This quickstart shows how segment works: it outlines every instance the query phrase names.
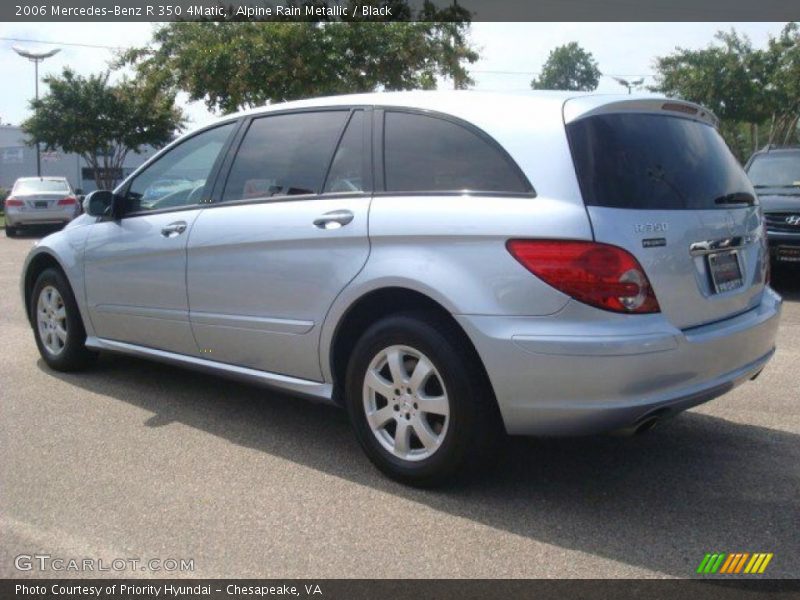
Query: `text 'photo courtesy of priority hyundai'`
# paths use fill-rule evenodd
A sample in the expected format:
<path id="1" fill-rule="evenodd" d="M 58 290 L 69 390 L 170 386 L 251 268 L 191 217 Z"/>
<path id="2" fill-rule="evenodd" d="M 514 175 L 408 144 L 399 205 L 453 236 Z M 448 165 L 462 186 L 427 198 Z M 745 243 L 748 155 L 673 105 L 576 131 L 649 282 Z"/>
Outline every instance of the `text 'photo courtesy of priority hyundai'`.
<path id="1" fill-rule="evenodd" d="M 23 267 L 22 293 L 39 351 L 51 369 L 74 370 L 88 366 L 98 351 L 123 353 L 233 377 L 346 408 L 359 443 L 371 461 L 388 476 L 412 485 L 435 485 L 484 468 L 504 435 L 573 435 L 642 430 L 756 377 L 773 355 L 782 299 L 769 287 L 769 248 L 755 189 L 716 130 L 716 118 L 699 105 L 664 98 L 549 92 L 509 95 L 456 91 L 363 94 L 290 102 L 227 116 L 170 144 L 112 191 L 97 191 L 85 198 L 84 214 L 36 244 Z"/>

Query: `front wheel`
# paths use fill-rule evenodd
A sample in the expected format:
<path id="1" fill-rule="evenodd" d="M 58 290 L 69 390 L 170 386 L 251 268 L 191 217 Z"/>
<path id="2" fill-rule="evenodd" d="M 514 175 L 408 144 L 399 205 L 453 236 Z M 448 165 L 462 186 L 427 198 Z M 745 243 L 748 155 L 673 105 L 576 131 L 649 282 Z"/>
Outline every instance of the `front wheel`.
<path id="1" fill-rule="evenodd" d="M 86 367 L 96 355 L 85 346 L 86 335 L 76 302 L 70 286 L 64 274 L 58 270 L 50 268 L 43 271 L 38 277 L 34 285 L 29 308 L 36 341 L 41 356 L 50 367 L 59 371 L 72 371 Z"/>
<path id="2" fill-rule="evenodd" d="M 443 484 L 454 476 L 468 473 L 475 467 L 484 466 L 492 455 L 500 432 L 499 419 L 490 387 L 478 358 L 452 324 L 431 313 L 405 313 L 385 318 L 368 329 L 356 345 L 349 364 L 346 383 L 346 399 L 348 410 L 357 438 L 370 460 L 389 477 L 411 485 L 432 486 Z"/>

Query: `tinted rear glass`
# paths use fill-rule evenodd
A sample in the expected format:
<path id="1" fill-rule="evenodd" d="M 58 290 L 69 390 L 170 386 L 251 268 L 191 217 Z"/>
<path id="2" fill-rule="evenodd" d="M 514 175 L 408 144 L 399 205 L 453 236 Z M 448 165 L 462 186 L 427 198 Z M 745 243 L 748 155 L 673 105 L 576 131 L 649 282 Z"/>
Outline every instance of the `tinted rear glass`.
<path id="1" fill-rule="evenodd" d="M 395 192 L 468 191 L 519 193 L 531 192 L 531 188 L 517 167 L 496 145 L 474 131 L 451 121 L 431 116 L 400 112 L 386 112 L 385 117 L 385 170 L 386 190 Z"/>
<path id="2" fill-rule="evenodd" d="M 68 192 L 69 188 L 64 180 L 51 180 L 45 179 L 43 180 L 28 180 L 18 181 L 13 188 L 13 192 L 20 195 L 25 194 L 47 193 L 58 192 Z"/>
<path id="3" fill-rule="evenodd" d="M 649 114 L 609 114 L 585 118 L 567 125 L 567 133 L 584 201 L 588 205 L 621 208 L 663 210 L 731 208 L 739 197 L 751 198 L 751 186 L 744 172 L 718 133 L 711 126 L 684 118 Z"/>
<path id="4" fill-rule="evenodd" d="M 761 154 L 754 158 L 748 169 L 748 175 L 756 187 L 791 187 L 800 186 L 800 151 L 796 152 L 784 152 L 772 154 Z"/>

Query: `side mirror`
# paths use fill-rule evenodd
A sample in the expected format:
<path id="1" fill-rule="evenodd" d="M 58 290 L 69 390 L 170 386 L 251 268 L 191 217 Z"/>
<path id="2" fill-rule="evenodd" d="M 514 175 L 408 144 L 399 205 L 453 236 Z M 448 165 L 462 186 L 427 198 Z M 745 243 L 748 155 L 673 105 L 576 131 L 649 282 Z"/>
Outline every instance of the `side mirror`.
<path id="1" fill-rule="evenodd" d="M 87 194 L 83 201 L 83 208 L 85 213 L 94 217 L 110 216 L 116 219 L 121 216 L 122 198 L 115 196 L 110 190 L 98 190 Z"/>

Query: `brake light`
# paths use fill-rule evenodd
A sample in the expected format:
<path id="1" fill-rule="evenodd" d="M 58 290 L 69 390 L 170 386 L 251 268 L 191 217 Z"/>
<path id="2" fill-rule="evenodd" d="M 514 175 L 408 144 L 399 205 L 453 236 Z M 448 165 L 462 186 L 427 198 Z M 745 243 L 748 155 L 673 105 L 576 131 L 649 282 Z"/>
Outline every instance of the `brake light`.
<path id="1" fill-rule="evenodd" d="M 24 202 L 20 200 L 15 198 L 7 198 L 5 201 L 5 206 L 10 207 L 20 207 L 24 206 Z"/>
<path id="2" fill-rule="evenodd" d="M 59 200 L 57 204 L 59 206 L 66 206 L 75 205 L 77 201 L 76 202 L 76 198 L 72 197 L 66 197 L 64 198 Z"/>
<path id="3" fill-rule="evenodd" d="M 577 300 L 595 307 L 615 312 L 640 314 L 660 312 L 660 308 L 647 276 L 635 257 L 622 248 L 602 243 L 565 240 L 508 240 L 507 250 L 526 268 L 548 284 Z"/>

